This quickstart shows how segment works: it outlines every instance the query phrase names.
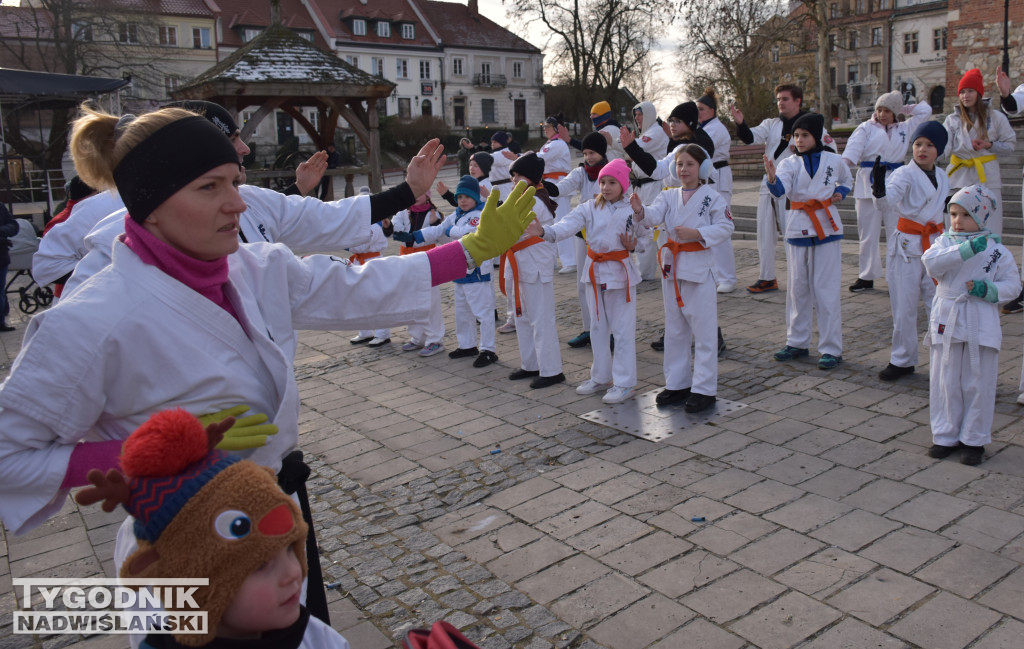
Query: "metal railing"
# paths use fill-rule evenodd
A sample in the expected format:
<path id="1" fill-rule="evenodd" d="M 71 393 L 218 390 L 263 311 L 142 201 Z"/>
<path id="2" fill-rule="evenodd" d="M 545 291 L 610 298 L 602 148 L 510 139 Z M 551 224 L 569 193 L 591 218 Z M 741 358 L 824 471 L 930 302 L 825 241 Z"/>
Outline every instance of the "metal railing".
<path id="1" fill-rule="evenodd" d="M 507 86 L 507 79 L 506 75 L 492 74 L 485 74 L 482 73 L 473 75 L 473 85 L 480 87 L 496 87 L 503 88 Z"/>

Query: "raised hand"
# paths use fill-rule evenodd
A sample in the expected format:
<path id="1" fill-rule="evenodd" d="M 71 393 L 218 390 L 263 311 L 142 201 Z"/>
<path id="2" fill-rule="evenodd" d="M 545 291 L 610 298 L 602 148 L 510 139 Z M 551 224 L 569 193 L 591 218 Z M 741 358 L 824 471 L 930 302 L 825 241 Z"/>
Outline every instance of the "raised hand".
<path id="1" fill-rule="evenodd" d="M 620 142 L 623 148 L 624 149 L 635 141 L 635 137 L 632 131 L 628 128 L 622 125 L 619 132 L 620 136 Z"/>
<path id="2" fill-rule="evenodd" d="M 304 195 L 311 191 L 318 186 L 327 167 L 327 153 L 324 151 L 318 151 L 312 155 L 309 159 L 299 164 L 296 169 L 296 176 L 295 183 L 300 192 Z"/>
<path id="3" fill-rule="evenodd" d="M 776 178 L 776 170 L 774 160 L 766 155 L 763 155 L 764 166 L 769 183 L 774 183 Z"/>
<path id="4" fill-rule="evenodd" d="M 639 221 L 643 219 L 643 205 L 642 201 L 637 193 L 633 192 L 630 197 L 630 205 L 634 213 L 634 220 Z"/>
<path id="5" fill-rule="evenodd" d="M 744 116 L 743 112 L 738 109 L 734 103 L 729 103 L 729 110 L 734 122 L 737 124 L 744 124 Z"/>
<path id="6" fill-rule="evenodd" d="M 429 191 L 438 173 L 445 163 L 444 148 L 439 139 L 435 138 L 426 143 L 412 159 L 407 168 L 406 180 L 414 196 L 421 196 Z"/>

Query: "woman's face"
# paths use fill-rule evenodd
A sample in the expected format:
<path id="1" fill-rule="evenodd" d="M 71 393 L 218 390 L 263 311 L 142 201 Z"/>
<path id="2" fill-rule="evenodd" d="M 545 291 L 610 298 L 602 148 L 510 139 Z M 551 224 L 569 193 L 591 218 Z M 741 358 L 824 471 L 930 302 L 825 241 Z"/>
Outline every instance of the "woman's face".
<path id="1" fill-rule="evenodd" d="M 978 101 L 979 95 L 977 91 L 971 88 L 965 88 L 959 92 L 959 98 L 961 103 L 965 109 L 969 109 L 974 108 Z"/>
<path id="2" fill-rule="evenodd" d="M 206 261 L 218 259 L 238 250 L 239 215 L 247 208 L 239 193 L 240 173 L 238 164 L 226 163 L 210 170 L 188 184 L 155 209 L 146 219 L 143 225 L 153 235 L 191 257 Z"/>
<path id="3" fill-rule="evenodd" d="M 708 121 L 716 116 L 715 110 L 703 103 L 697 101 L 698 115 L 698 119 L 702 122 Z"/>

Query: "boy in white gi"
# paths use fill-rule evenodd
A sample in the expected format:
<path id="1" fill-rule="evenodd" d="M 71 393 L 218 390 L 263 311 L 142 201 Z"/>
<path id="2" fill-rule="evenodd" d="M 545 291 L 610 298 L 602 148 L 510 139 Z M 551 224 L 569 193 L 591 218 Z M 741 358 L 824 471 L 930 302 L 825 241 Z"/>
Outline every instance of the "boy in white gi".
<path id="1" fill-rule="evenodd" d="M 786 158 L 776 167 L 773 157 L 763 156 L 766 172 L 766 184 L 771 194 L 778 198 L 785 196 L 789 201 L 785 224 L 788 266 L 787 317 L 787 341 L 785 347 L 773 355 L 777 361 L 788 361 L 808 355 L 813 316 L 817 310 L 819 334 L 819 369 L 828 370 L 835 368 L 842 360 L 842 327 L 840 301 L 842 224 L 837 210 L 832 204 L 843 199 L 852 187 L 852 176 L 841 156 L 824 149 L 824 119 L 821 114 L 806 113 L 793 123 L 793 136 L 797 155 Z"/>
<path id="2" fill-rule="evenodd" d="M 513 305 L 517 337 L 521 358 L 521 368 L 508 375 L 511 380 L 532 379 L 530 387 L 535 389 L 547 387 L 564 381 L 556 324 L 553 279 L 556 250 L 554 244 L 525 232 L 501 259 L 501 273 L 504 282 L 503 291 Z M 525 181 L 529 186 L 537 187 L 534 208 L 538 222 L 545 226 L 553 225 L 556 206 L 542 186 L 544 161 L 534 153 L 528 153 L 517 159 L 509 168 L 514 182 Z"/>
<path id="3" fill-rule="evenodd" d="M 904 106 L 901 92 L 893 91 L 882 95 L 875 101 L 875 110 L 870 119 L 857 126 L 846 145 L 843 158 L 852 169 L 856 169 L 854 191 L 859 239 L 859 273 L 857 281 L 848 288 L 853 293 L 874 288 L 873 280 L 882 276 L 882 262 L 879 252 L 879 241 L 883 218 L 887 242 L 895 235 L 897 213 L 884 211 L 872 201 L 872 178 L 877 179 L 873 172 L 876 158 L 881 157 L 880 173 L 884 176 L 902 166 L 908 149 L 914 140 L 908 138 L 922 122 L 931 116 L 932 110 L 928 102 Z M 896 119 L 899 114 L 909 115 L 903 123 Z"/>
<path id="4" fill-rule="evenodd" d="M 396 214 L 392 220 L 394 231 L 391 238 L 404 244 L 398 253 L 402 255 L 428 251 L 434 248 L 434 244 L 417 245 L 414 233 L 422 228 L 441 223 L 441 215 L 429 199 L 429 192 L 417 198 L 413 206 Z M 432 286 L 431 291 L 431 305 L 429 317 L 425 322 L 420 322 L 407 326 L 410 340 L 402 345 L 402 351 L 417 351 L 421 357 L 428 357 L 444 351 L 442 340 L 445 333 L 445 324 L 442 312 L 440 290 L 439 286 Z"/>
<path id="5" fill-rule="evenodd" d="M 683 402 L 686 412 L 701 412 L 716 403 L 718 369 L 716 288 L 713 280 L 714 254 L 710 248 L 729 239 L 735 228 L 727 205 L 719 193 L 706 184 L 713 170 L 712 161 L 706 151 L 696 144 L 687 144 L 676 152 L 676 173 L 682 184 L 681 188 L 662 191 L 651 205 L 645 207 L 635 193 L 630 200 L 636 219 L 647 228 L 661 227 L 668 235 L 668 240 L 659 253 L 663 275 L 662 286 L 665 312 L 664 367 L 666 387 L 656 398 L 658 406 Z M 694 344 L 693 368 L 691 373 L 690 354 L 691 340 Z"/>
<path id="6" fill-rule="evenodd" d="M 527 233 L 542 237 L 549 242 L 567 239 L 585 227 L 587 234 L 587 259 L 584 272 L 591 326 L 591 344 L 593 356 L 590 378 L 575 389 L 578 395 L 588 395 L 607 390 L 601 400 L 608 404 L 620 403 L 634 396 L 637 377 L 635 350 L 636 302 L 631 295 L 641 280 L 639 270 L 629 253 L 653 242 L 648 229 L 642 227 L 637 234 L 629 202 L 624 199 L 629 187 L 629 166 L 620 159 L 607 163 L 599 173 L 600 195 L 595 199 L 582 202 L 560 221 L 552 226 L 541 226 L 536 221 L 529 226 Z M 619 341 L 613 355 L 611 349 L 611 335 Z"/>
<path id="7" fill-rule="evenodd" d="M 569 147 L 559 136 L 559 127 L 563 124 L 561 115 L 548 116 L 543 125 L 544 136 L 548 139 L 536 154 L 545 161 L 543 178 L 552 183 L 556 183 L 567 176 L 573 167 Z M 574 249 L 571 241 L 565 240 L 556 244 L 561 268 L 559 272 L 565 274 L 578 272 Z M 553 199 L 558 208 L 556 214 L 556 222 L 565 216 L 572 208 L 570 198 L 556 195 Z"/>
<path id="8" fill-rule="evenodd" d="M 370 259 L 379 258 L 388 245 L 387 238 L 394 232 L 390 219 L 385 219 L 371 226 L 371 237 L 369 242 L 358 246 L 353 246 L 348 249 L 350 253 L 349 264 L 353 266 L 361 266 L 367 263 Z M 369 347 L 378 347 L 390 343 L 390 327 L 376 330 L 369 329 L 361 330 L 350 340 L 351 345 L 367 343 Z"/>
<path id="9" fill-rule="evenodd" d="M 894 326 L 890 362 L 878 375 L 883 381 L 892 381 L 914 372 L 918 357 L 918 340 L 917 317 L 919 300 L 923 300 L 929 318 L 934 294 L 934 284 L 921 262 L 921 256 L 943 230 L 944 205 L 948 190 L 948 180 L 945 170 L 935 165 L 937 157 L 941 155 L 947 142 L 946 131 L 938 121 L 926 121 L 918 126 L 911 136 L 913 159 L 886 176 L 881 158 L 877 158 L 873 189 L 877 211 L 885 221 L 896 221 L 894 231 L 887 241 L 888 258 L 886 270 Z"/>
<path id="10" fill-rule="evenodd" d="M 987 220 L 996 209 L 996 199 L 988 188 L 976 184 L 959 190 L 949 202 L 950 227 L 921 258 L 926 269 L 938 282 L 929 324 L 931 341 L 930 410 L 933 444 L 927 455 L 943 459 L 962 446 L 961 463 L 977 465 L 983 460 L 984 446 L 990 442 L 995 402 L 1001 330 L 997 304 L 1016 296 L 1021 290 L 1020 274 L 1011 253 L 987 227 Z"/>
<path id="11" fill-rule="evenodd" d="M 491 282 L 492 259 L 469 272 L 464 277 L 454 280 L 455 319 L 458 348 L 448 354 L 453 359 L 475 356 L 474 367 L 484 367 L 498 361 L 495 351 L 494 294 Z M 461 178 L 454 193 L 458 206 L 456 211 L 446 217 L 440 224 L 423 228 L 413 233 L 416 244 L 431 243 L 445 237 L 456 239 L 476 230 L 483 205 L 480 198 L 478 180 L 468 175 Z M 480 331 L 478 349 L 476 327 L 478 322 Z"/>

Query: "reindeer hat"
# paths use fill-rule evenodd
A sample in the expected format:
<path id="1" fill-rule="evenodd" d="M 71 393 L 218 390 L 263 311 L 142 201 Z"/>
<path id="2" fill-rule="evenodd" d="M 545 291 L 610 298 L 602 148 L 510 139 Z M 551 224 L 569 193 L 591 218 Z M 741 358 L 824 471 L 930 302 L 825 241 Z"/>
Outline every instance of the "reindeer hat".
<path id="1" fill-rule="evenodd" d="M 75 497 L 83 506 L 104 500 L 103 509 L 111 512 L 119 503 L 136 519 L 134 531 L 140 548 L 127 559 L 119 572 L 123 578 L 209 578 L 209 587 L 200 588 L 194 598 L 201 610 L 208 611 L 208 635 L 174 635 L 180 644 L 202 646 L 214 639 L 217 626 L 245 579 L 285 546 L 291 545 L 306 574 L 305 541 L 307 529 L 297 505 L 281 491 L 271 470 L 213 449 L 222 435 L 205 429 L 194 416 L 180 409 L 158 412 L 128 437 L 122 449 L 121 472 L 92 470 L 88 477 L 95 486 L 81 490 Z"/>

